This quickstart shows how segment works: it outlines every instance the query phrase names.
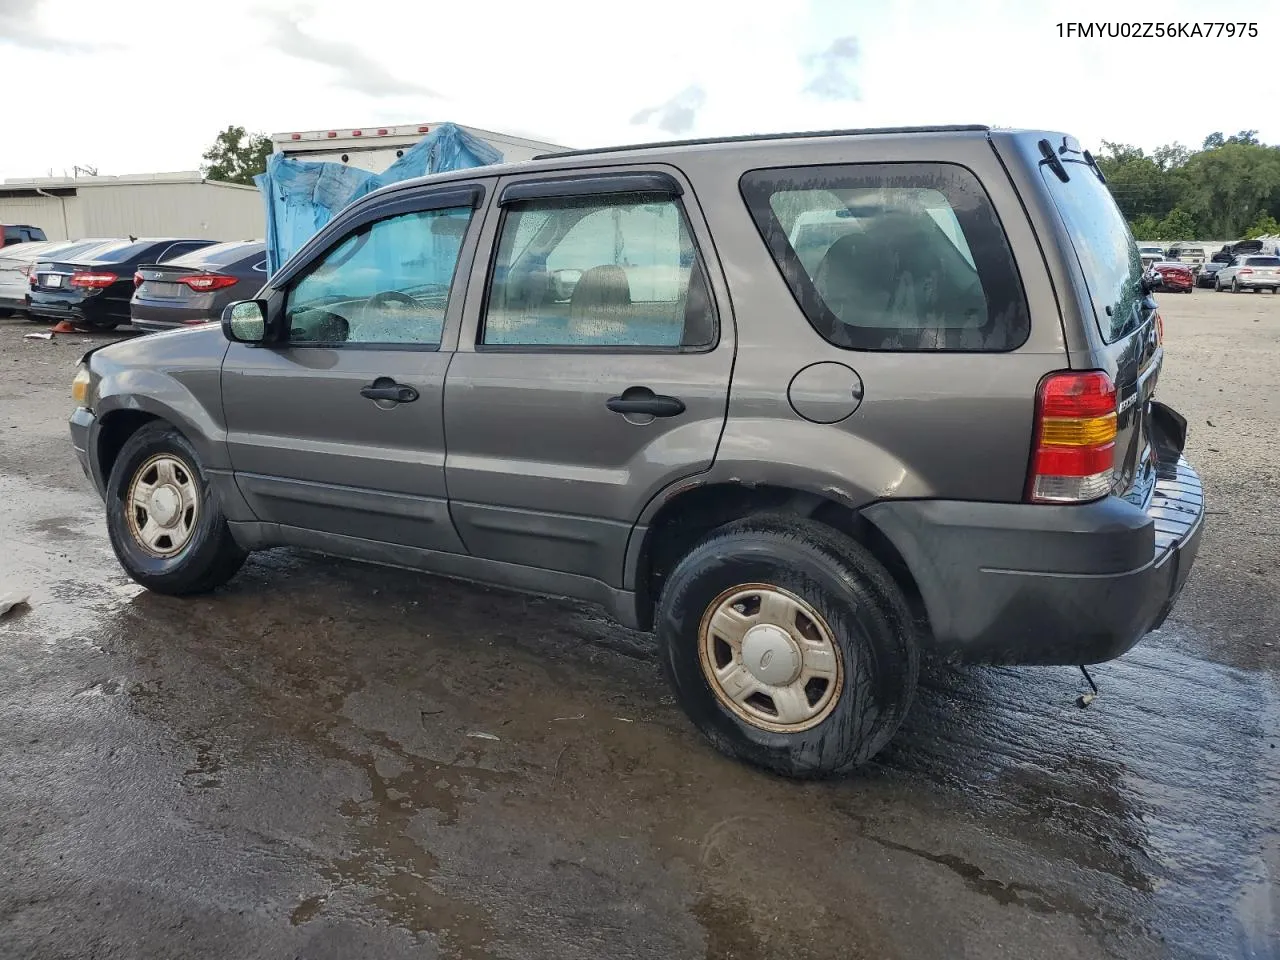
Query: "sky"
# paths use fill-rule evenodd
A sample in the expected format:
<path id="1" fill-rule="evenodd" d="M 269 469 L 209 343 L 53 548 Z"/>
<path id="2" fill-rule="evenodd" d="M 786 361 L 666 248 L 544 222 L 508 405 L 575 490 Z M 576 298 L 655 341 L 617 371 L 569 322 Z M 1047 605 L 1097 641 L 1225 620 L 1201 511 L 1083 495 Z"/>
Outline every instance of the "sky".
<path id="1" fill-rule="evenodd" d="M 638 5 L 594 0 L 486 0 L 484 4 L 414 0 L 114 0 L 0 0 L 0 179 L 69 174 L 76 165 L 118 175 L 196 169 L 217 132 L 231 123 L 262 132 L 450 121 L 574 147 L 759 132 L 942 123 L 1061 129 L 1096 147 L 1105 139 L 1150 148 L 1175 141 L 1197 148 L 1209 132 L 1256 129 L 1263 142 L 1280 143 L 1280 112 L 1270 108 L 1277 86 L 1265 79 L 1280 38 L 1280 3 L 1246 0 L 1136 2 L 1111 0 L 648 0 Z M 1061 22 L 1115 22 L 1126 14 L 1129 21 L 1257 23 L 1258 38 L 1085 38 L 1059 36 Z M 1250 72 L 1262 86 L 1254 95 L 1224 94 L 1223 81 L 1250 82 Z"/>

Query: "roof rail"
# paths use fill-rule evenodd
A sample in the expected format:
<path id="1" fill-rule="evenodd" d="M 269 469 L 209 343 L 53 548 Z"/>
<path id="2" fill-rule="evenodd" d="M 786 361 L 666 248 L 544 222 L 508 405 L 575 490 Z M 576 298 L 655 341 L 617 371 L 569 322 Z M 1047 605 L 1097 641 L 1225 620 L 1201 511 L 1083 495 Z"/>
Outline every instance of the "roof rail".
<path id="1" fill-rule="evenodd" d="M 559 158 L 621 152 L 633 150 L 755 141 L 764 141 L 805 138 L 922 133 L 987 132 L 991 129 L 986 125 L 941 125 L 937 126 L 913 126 L 846 129 L 739 135 L 706 138 L 639 143 L 539 154 L 533 159 Z"/>

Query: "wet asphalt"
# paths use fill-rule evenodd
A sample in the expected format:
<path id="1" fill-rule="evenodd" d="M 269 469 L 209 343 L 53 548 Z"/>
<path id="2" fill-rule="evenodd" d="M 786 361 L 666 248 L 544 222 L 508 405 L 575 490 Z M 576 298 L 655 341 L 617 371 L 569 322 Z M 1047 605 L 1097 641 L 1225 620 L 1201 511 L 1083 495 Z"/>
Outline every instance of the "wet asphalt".
<path id="1" fill-rule="evenodd" d="M 1196 571 L 1169 623 L 1122 659 L 1093 671 L 1103 694 L 1085 711 L 1073 702 L 1087 688 L 1073 669 L 959 669 L 927 663 L 915 705 L 891 747 L 855 777 L 828 783 L 789 783 L 720 757 L 697 736 L 667 694 L 649 638 L 619 629 L 592 608 L 286 550 L 256 555 L 227 589 L 186 601 L 147 594 L 122 575 L 106 540 L 101 505 L 77 466 L 66 436 L 70 377 L 87 335 L 24 341 L 35 325 L 0 319 L 0 590 L 28 588 L 31 604 L 0 620 L 0 958 L 32 958 L 715 958 L 1280 958 L 1280 452 L 1280 297 L 1197 293 L 1163 298 L 1168 356 L 1159 394 L 1192 421 L 1188 453 L 1205 477 L 1210 517 Z"/>

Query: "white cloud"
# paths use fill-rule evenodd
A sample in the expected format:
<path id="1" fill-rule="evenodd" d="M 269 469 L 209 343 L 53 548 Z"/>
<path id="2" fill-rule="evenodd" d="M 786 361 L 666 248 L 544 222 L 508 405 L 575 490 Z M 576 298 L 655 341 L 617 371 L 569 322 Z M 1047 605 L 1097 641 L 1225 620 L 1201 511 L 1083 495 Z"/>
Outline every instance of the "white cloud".
<path id="1" fill-rule="evenodd" d="M 1268 121 L 1256 98 L 1223 96 L 1220 82 L 1256 71 L 1265 91 L 1266 54 L 1280 38 L 1280 10 L 1270 4 L 1222 0 L 1213 5 L 1176 0 L 1136 10 L 1100 0 L 894 0 L 810 0 L 807 7 L 768 0 L 648 0 L 638 13 L 601 5 L 597 0 L 505 0 L 483 6 L 380 0 L 362 3 L 223 0 L 215 5 L 153 0 L 90 4 L 74 0 L 0 0 L 0 56 L 20 109 L 9 110 L 0 134 L 0 178 L 39 175 L 90 163 L 106 174 L 195 168 L 216 131 L 232 123 L 268 132 L 348 125 L 449 120 L 580 147 L 656 138 L 839 127 L 968 122 L 1064 129 L 1095 145 L 1102 138 L 1151 146 L 1175 140 L 1194 146 L 1210 131 L 1258 127 L 1263 141 L 1280 142 L 1280 121 Z M 1060 39 L 1057 22 L 1115 19 L 1127 13 L 1130 19 L 1259 21 L 1258 40 Z"/>

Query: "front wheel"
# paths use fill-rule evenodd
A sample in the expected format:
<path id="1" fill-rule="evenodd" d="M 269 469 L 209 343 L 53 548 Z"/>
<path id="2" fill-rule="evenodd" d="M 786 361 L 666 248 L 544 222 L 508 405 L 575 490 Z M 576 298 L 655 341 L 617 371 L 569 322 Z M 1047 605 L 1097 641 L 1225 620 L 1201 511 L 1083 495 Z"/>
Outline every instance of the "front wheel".
<path id="1" fill-rule="evenodd" d="M 242 565 L 248 554 L 235 543 L 193 446 L 174 426 L 160 420 L 144 425 L 126 441 L 111 471 L 106 490 L 107 524 L 112 546 L 122 566 L 135 581 L 155 592 L 182 595 L 209 591 L 228 581 Z"/>
<path id="2" fill-rule="evenodd" d="M 748 518 L 720 528 L 683 558 L 666 582 L 658 604 L 657 628 L 665 671 L 683 708 L 696 726 L 721 751 L 785 776 L 815 777 L 844 773 L 873 756 L 891 740 L 910 704 L 918 676 L 919 653 L 914 622 L 902 592 L 875 558 L 853 539 L 813 521 L 783 516 Z"/>

